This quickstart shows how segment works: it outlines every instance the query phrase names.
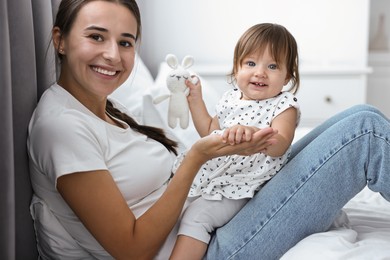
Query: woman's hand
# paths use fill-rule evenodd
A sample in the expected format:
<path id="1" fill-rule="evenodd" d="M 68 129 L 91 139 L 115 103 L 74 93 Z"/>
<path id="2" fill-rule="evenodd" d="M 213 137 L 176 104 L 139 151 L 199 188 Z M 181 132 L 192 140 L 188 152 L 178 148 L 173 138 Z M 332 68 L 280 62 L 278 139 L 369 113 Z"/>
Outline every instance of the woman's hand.
<path id="1" fill-rule="evenodd" d="M 268 128 L 258 129 L 255 131 L 253 131 L 257 128 L 252 127 L 254 128 L 248 129 L 248 132 L 253 132 L 250 139 L 246 140 L 241 139 L 239 143 L 235 142 L 232 144 L 223 140 L 223 136 L 214 134 L 202 138 L 196 142 L 193 146 L 190 151 L 196 152 L 196 154 L 201 161 L 206 161 L 212 158 L 227 155 L 237 154 L 242 155 L 250 155 L 261 152 L 265 151 L 269 147 L 277 142 L 274 137 L 278 132 L 268 126 Z"/>

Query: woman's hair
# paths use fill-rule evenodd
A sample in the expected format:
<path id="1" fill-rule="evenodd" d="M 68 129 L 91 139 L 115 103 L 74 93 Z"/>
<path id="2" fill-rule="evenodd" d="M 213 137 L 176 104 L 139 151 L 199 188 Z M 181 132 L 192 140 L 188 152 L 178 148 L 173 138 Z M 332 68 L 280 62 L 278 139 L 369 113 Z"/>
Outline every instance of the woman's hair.
<path id="1" fill-rule="evenodd" d="M 166 137 L 166 136 L 163 130 L 159 128 L 148 126 L 138 124 L 133 118 L 115 108 L 110 101 L 107 100 L 106 109 L 109 114 L 127 123 L 132 129 L 149 137 L 161 143 L 171 152 L 177 155 L 176 147 L 178 147 L 178 143 Z M 93 1 L 98 1 L 96 0 L 62 0 L 59 7 L 54 24 L 54 27 L 58 27 L 61 31 L 62 38 L 69 33 L 78 14 L 81 8 L 86 4 Z M 137 22 L 137 27 L 136 42 L 141 38 L 141 20 L 139 8 L 135 0 L 104 0 L 104 1 L 116 3 L 120 4 L 128 8 L 134 16 Z M 57 51 L 57 55 L 60 61 L 64 57 Z"/>
<path id="2" fill-rule="evenodd" d="M 177 155 L 177 151 L 176 149 L 178 145 L 178 143 L 166 137 L 166 136 L 163 130 L 159 128 L 143 125 L 138 124 L 134 119 L 127 115 L 128 114 L 123 113 L 114 107 L 112 103 L 108 100 L 107 101 L 106 109 L 109 114 L 125 122 L 134 130 L 151 138 L 159 142 L 165 146 L 169 151 L 175 153 L 173 154 Z"/>
<path id="3" fill-rule="evenodd" d="M 287 29 L 281 25 L 269 23 L 262 23 L 250 27 L 239 39 L 235 47 L 233 61 L 233 67 L 232 71 L 229 75 L 233 83 L 235 80 L 235 76 L 241 66 L 244 59 L 250 55 L 256 53 L 262 54 L 265 50 L 268 46 L 272 56 L 278 64 L 285 64 L 287 69 L 287 73 L 290 78 L 291 88 L 288 90 L 295 94 L 299 88 L 300 80 L 298 66 L 299 61 L 297 44 L 295 39 Z"/>

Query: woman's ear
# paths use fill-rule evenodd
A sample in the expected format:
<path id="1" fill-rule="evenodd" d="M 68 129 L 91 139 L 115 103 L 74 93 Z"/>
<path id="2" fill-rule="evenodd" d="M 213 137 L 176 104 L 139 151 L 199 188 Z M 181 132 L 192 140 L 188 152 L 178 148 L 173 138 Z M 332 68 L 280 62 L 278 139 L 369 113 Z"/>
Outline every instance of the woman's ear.
<path id="1" fill-rule="evenodd" d="M 58 27 L 54 27 L 52 30 L 52 37 L 54 48 L 56 49 L 57 53 L 64 54 L 64 50 L 62 34 L 60 28 Z"/>

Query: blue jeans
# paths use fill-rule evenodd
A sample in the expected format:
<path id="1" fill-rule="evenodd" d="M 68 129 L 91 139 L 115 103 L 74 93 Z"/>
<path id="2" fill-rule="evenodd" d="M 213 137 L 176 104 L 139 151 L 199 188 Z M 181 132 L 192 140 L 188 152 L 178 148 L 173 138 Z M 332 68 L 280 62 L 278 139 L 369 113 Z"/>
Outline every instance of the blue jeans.
<path id="1" fill-rule="evenodd" d="M 367 185 L 372 190 L 381 193 L 384 198 L 390 201 L 390 124 L 387 118 L 376 109 L 367 105 L 359 105 L 345 111 L 333 117 L 304 137 L 294 145 L 290 161 L 277 175 L 263 187 L 230 222 L 217 230 L 210 243 L 206 259 L 278 259 L 288 250 L 301 240 L 311 234 L 326 231 L 330 226 L 344 205 Z"/>

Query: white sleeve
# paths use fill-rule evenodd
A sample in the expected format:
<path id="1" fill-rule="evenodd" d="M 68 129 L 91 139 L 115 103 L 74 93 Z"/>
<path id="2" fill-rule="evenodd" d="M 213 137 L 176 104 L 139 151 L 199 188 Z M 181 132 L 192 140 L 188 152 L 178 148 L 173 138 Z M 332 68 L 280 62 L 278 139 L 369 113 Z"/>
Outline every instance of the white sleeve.
<path id="1" fill-rule="evenodd" d="M 301 112 L 300 111 L 300 107 L 297 99 L 295 95 L 289 92 L 282 92 L 280 95 L 278 102 L 276 105 L 273 117 L 274 118 L 289 108 L 294 107 L 297 111 L 297 120 L 296 125 L 298 125 L 300 120 L 300 116 Z"/>
<path id="2" fill-rule="evenodd" d="M 70 113 L 64 113 L 59 115 L 42 118 L 36 121 L 33 130 L 30 134 L 29 140 L 30 144 L 30 154 L 32 159 L 42 172 L 46 174 L 54 184 L 58 177 L 71 173 L 78 172 L 102 169 L 107 169 L 104 159 L 103 150 L 104 142 L 98 139 L 98 135 L 96 131 L 99 131 L 99 126 L 90 124 L 81 117 Z"/>

